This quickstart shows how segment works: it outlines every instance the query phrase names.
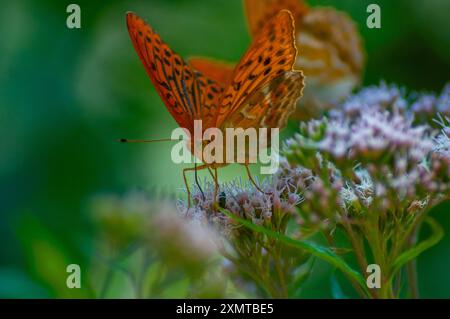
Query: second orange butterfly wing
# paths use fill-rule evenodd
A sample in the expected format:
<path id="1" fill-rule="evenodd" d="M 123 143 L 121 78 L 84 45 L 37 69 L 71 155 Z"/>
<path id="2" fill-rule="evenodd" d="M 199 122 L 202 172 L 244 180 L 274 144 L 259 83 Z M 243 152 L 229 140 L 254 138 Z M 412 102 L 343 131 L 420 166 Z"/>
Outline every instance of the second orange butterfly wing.
<path id="1" fill-rule="evenodd" d="M 134 47 L 140 58 L 150 78 L 162 100 L 173 117 L 180 126 L 187 129 L 193 134 L 194 120 L 199 119 L 203 120 L 203 128 L 213 127 L 216 123 L 216 115 L 219 105 L 220 97 L 224 89 L 223 85 L 203 75 L 188 64 L 165 43 L 155 31 L 138 16 L 133 13 L 127 13 L 127 20 L 128 31 Z"/>
<path id="2" fill-rule="evenodd" d="M 308 10 L 307 6 L 303 0 L 245 0 L 244 5 L 250 32 L 252 36 L 257 36 L 266 23 L 272 18 L 279 12 L 284 9 L 289 10 L 292 14 L 296 22 L 302 18 Z"/>

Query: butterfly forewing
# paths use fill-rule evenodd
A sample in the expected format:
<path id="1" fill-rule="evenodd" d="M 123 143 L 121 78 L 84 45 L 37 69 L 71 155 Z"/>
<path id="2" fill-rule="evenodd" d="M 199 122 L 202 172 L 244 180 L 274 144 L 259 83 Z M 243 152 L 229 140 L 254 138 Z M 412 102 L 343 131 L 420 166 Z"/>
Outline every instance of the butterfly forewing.
<path id="1" fill-rule="evenodd" d="M 296 58 L 297 52 L 294 35 L 294 21 L 292 16 L 289 11 L 283 10 L 267 23 L 255 39 L 236 67 L 233 75 L 233 79 L 223 95 L 218 114 L 217 125 L 223 123 L 227 117 L 241 107 L 245 100 L 257 90 L 274 79 L 293 69 Z"/>
<path id="2" fill-rule="evenodd" d="M 128 31 L 134 47 L 158 93 L 171 114 L 180 126 L 187 129 L 192 133 L 195 119 L 202 119 L 204 128 L 210 127 L 215 125 L 216 115 L 220 97 L 224 89 L 220 83 L 206 77 L 189 65 L 164 42 L 156 32 L 138 16 L 132 13 L 127 13 L 127 19 Z"/>

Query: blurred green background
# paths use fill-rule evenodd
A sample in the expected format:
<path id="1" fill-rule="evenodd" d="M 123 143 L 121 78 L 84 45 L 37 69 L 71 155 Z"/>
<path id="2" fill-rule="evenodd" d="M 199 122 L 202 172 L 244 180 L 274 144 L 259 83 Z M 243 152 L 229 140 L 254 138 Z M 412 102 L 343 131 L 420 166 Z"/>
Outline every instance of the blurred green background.
<path id="1" fill-rule="evenodd" d="M 68 1 L 32 0 L 2 1 L 0 5 L 0 230 L 0 297 L 70 297 L 93 296 L 88 289 L 70 290 L 65 287 L 65 265 L 72 263 L 88 266 L 94 253 L 93 239 L 96 232 L 88 206 L 93 196 L 104 193 L 122 194 L 135 188 L 150 192 L 171 193 L 183 186 L 180 166 L 170 161 L 170 144 L 128 145 L 115 143 L 115 138 L 166 138 L 176 125 L 155 92 L 129 40 L 125 23 L 125 11 L 134 11 L 151 23 L 174 49 L 183 56 L 203 55 L 231 61 L 237 61 L 250 42 L 240 0 L 208 0 L 75 1 L 81 6 L 82 29 L 67 29 L 66 24 Z M 440 91 L 450 76 L 450 29 L 448 25 L 450 0 L 339 0 L 317 1 L 309 0 L 310 4 L 331 5 L 348 12 L 359 25 L 369 55 L 364 84 L 377 84 L 382 79 L 416 90 Z M 450 298 L 450 234 L 438 245 L 420 257 L 418 266 L 422 297 Z M 324 265 L 315 270 L 303 293 L 303 297 L 330 297 L 329 279 L 330 269 Z M 366 8 L 369 3 L 378 3 L 382 9 L 382 28 L 370 30 L 365 26 Z M 449 204 L 434 209 L 433 215 L 450 231 Z M 223 181 L 243 174 L 242 168 L 236 165 L 222 171 L 220 176 Z"/>

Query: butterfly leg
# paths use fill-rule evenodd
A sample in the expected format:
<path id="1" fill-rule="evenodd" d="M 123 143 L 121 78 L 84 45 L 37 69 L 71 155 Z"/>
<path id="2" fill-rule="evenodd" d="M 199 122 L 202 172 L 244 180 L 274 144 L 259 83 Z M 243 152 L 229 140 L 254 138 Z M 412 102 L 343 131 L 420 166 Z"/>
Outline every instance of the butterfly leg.
<path id="1" fill-rule="evenodd" d="M 218 210 L 218 204 L 217 197 L 219 189 L 218 176 L 217 166 L 212 169 L 208 167 L 208 170 L 214 182 L 215 189 L 214 190 L 214 200 L 213 205 L 214 209 Z"/>
<path id="2" fill-rule="evenodd" d="M 218 192 L 219 187 L 217 175 L 217 168 L 214 168 L 214 173 L 212 169 L 208 167 L 208 170 L 214 182 L 215 187 L 215 191 L 214 195 L 216 199 L 216 197 Z"/>
<path id="3" fill-rule="evenodd" d="M 186 173 L 190 171 L 194 171 L 197 172 L 197 171 L 205 169 L 209 167 L 210 166 L 205 164 L 198 167 L 196 166 L 192 168 L 187 168 L 183 169 L 183 177 L 186 189 L 188 196 L 188 208 L 192 207 L 191 206 L 191 194 L 187 179 Z"/>
<path id="4" fill-rule="evenodd" d="M 214 182 L 215 186 L 214 191 L 214 204 L 213 202 L 214 207 L 218 206 L 218 202 L 217 197 L 219 188 L 218 177 L 218 170 L 216 166 L 214 169 Z"/>
<path id="5" fill-rule="evenodd" d="M 197 171 L 198 173 L 197 167 L 197 163 L 195 163 L 195 181 L 197 186 L 199 190 L 202 195 L 202 199 L 205 200 L 205 196 L 203 191 L 201 187 L 198 179 L 198 176 Z"/>
<path id="6" fill-rule="evenodd" d="M 267 193 L 262 190 L 256 183 L 250 171 L 248 164 L 242 164 L 245 166 L 247 174 L 251 183 L 252 183 L 257 190 L 264 194 L 269 195 L 272 193 Z"/>
<path id="7" fill-rule="evenodd" d="M 214 174 L 211 168 L 209 167 L 208 166 L 208 170 L 213 180 L 214 180 Z"/>

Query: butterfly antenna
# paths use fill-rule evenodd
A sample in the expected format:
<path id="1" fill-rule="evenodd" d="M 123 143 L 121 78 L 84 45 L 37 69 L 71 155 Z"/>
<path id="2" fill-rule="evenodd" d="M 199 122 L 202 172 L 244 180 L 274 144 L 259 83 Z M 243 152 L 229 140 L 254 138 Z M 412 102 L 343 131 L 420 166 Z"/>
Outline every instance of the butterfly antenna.
<path id="1" fill-rule="evenodd" d="M 201 187 L 198 179 L 197 168 L 197 163 L 194 163 L 194 167 L 195 171 L 194 173 L 195 177 L 195 181 L 197 186 L 198 187 L 200 192 L 201 192 L 203 201 L 205 201 L 205 196 L 203 191 Z"/>
<path id="2" fill-rule="evenodd" d="M 122 139 L 117 139 L 117 142 L 124 143 L 146 143 L 161 142 L 178 141 L 183 141 L 183 139 L 173 139 L 169 138 L 165 139 L 145 140 L 135 140 L 120 138 Z"/>

